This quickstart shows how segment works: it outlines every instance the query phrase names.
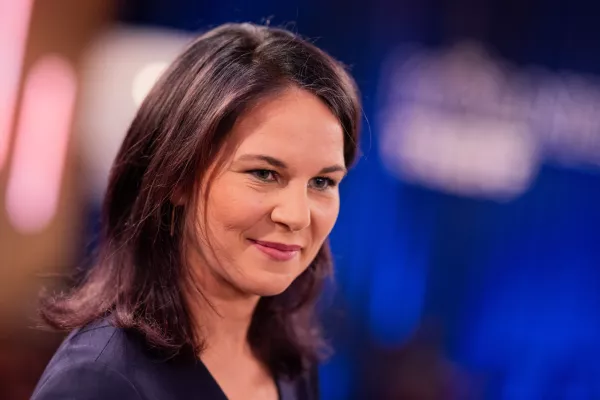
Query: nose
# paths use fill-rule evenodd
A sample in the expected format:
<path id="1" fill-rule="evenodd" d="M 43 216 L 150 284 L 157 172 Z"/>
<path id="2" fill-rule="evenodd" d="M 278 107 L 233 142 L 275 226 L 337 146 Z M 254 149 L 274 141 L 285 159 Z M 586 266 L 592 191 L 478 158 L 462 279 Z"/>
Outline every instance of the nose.
<path id="1" fill-rule="evenodd" d="M 294 188 L 289 186 L 281 191 L 277 203 L 271 213 L 271 217 L 272 221 L 285 227 L 291 231 L 299 231 L 309 226 L 311 222 L 311 213 L 306 185 Z"/>

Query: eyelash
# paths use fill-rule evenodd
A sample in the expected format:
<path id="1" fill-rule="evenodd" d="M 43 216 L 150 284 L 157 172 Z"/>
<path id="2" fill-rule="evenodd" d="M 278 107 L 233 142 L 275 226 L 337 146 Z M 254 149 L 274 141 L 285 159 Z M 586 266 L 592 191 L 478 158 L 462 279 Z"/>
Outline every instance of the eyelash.
<path id="1" fill-rule="evenodd" d="M 262 182 L 270 182 L 277 181 L 277 177 L 278 175 L 276 171 L 265 169 L 257 169 L 251 170 L 246 172 L 251 175 L 258 180 Z M 328 185 L 324 188 L 314 188 L 315 190 L 322 191 L 333 188 L 337 186 L 337 182 L 329 177 L 320 177 L 316 177 L 312 180 L 320 179 L 324 180 Z M 259 176 L 262 173 L 267 173 L 274 177 L 272 179 L 266 179 Z"/>

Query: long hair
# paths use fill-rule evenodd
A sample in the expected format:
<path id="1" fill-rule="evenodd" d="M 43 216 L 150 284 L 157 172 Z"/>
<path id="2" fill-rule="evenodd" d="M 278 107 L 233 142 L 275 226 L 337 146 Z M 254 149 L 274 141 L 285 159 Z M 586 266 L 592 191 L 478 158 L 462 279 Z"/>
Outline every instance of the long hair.
<path id="1" fill-rule="evenodd" d="M 103 206 L 101 237 L 97 261 L 80 284 L 69 293 L 42 297 L 41 316 L 52 328 L 68 330 L 83 326 L 97 319 L 109 317 L 115 326 L 140 333 L 153 347 L 176 353 L 186 349 L 197 352 L 203 349 L 203 339 L 193 331 L 190 311 L 183 292 L 192 277 L 183 257 L 187 235 L 186 222 L 194 218 L 199 183 L 205 179 L 210 166 L 221 158 L 225 142 L 236 119 L 258 101 L 293 86 L 306 90 L 321 99 L 338 119 L 344 131 L 344 154 L 347 167 L 353 163 L 357 150 L 360 105 L 356 85 L 341 64 L 310 43 L 285 30 L 249 24 L 226 24 L 201 35 L 177 58 L 152 89 L 135 116 L 113 165 Z M 315 305 L 325 279 L 331 274 L 332 266 L 328 245 L 324 244 L 309 267 L 280 295 L 261 298 L 253 315 L 247 338 L 255 354 L 276 372 L 293 378 L 319 359 L 321 334 L 315 319 Z M 172 200 L 178 195 L 190 199 L 184 206 L 176 206 Z"/>

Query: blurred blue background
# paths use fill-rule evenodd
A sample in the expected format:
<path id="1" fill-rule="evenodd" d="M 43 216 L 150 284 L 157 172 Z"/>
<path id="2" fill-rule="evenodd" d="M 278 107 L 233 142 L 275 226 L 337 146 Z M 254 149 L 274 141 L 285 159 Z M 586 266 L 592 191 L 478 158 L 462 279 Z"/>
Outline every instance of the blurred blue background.
<path id="1" fill-rule="evenodd" d="M 600 124 L 600 98 L 599 5 L 590 0 L 521 0 L 391 1 L 387 0 L 273 1 L 122 0 L 116 3 L 111 19 L 121 27 L 177 32 L 185 37 L 222 23 L 248 21 L 286 27 L 305 36 L 347 65 L 361 88 L 364 109 L 361 158 L 342 186 L 342 212 L 331 239 L 336 261 L 336 286 L 328 291 L 323 309 L 325 325 L 336 353 L 320 370 L 323 399 L 426 399 L 441 398 L 506 400 L 567 399 L 600 399 Z M 99 196 L 77 189 L 82 194 L 78 246 L 92 248 L 96 230 Z M 85 251 L 74 250 L 73 265 L 85 260 Z"/>
<path id="2" fill-rule="evenodd" d="M 229 21 L 269 21 L 273 25 L 290 26 L 350 66 L 363 94 L 365 116 L 362 147 L 365 155 L 344 184 L 342 214 L 331 239 L 336 259 L 339 304 L 344 304 L 345 319 L 331 328 L 337 355 L 322 368 L 322 392 L 325 398 L 348 398 L 365 396 L 360 377 L 378 362 L 370 347 L 403 347 L 424 320 L 430 319 L 442 327 L 441 344 L 443 355 L 467 371 L 484 377 L 485 399 L 600 399 L 600 249 L 600 177 L 596 168 L 563 168 L 543 163 L 531 186 L 518 198 L 506 203 L 441 193 L 396 179 L 386 171 L 378 153 L 380 129 L 376 113 L 386 92 L 380 83 L 383 63 L 390 52 L 403 43 L 418 44 L 435 49 L 466 38 L 478 39 L 517 65 L 535 64 L 560 69 L 597 73 L 600 66 L 600 53 L 594 50 L 600 31 L 597 22 L 600 8 L 587 1 L 424 1 L 337 1 L 321 2 L 233 1 L 218 3 L 187 1 L 130 1 L 123 19 L 138 24 L 149 24 L 192 30 Z"/>

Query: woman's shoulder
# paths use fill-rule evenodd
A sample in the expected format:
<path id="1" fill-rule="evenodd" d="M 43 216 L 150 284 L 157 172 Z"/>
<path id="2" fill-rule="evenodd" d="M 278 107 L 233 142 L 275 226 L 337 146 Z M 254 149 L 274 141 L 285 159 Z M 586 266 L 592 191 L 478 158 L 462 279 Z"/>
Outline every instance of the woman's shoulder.
<path id="1" fill-rule="evenodd" d="M 56 352 L 43 374 L 33 395 L 32 400 L 52 400 L 70 398 L 93 400 L 100 399 L 148 399 L 173 400 L 188 398 L 190 392 L 196 393 L 204 399 L 226 399 L 202 363 L 192 362 L 185 357 L 168 357 L 152 348 L 137 333 L 114 327 L 108 320 L 93 323 L 70 334 Z"/>
<path id="2" fill-rule="evenodd" d="M 133 361 L 139 362 L 146 358 L 143 352 L 143 347 L 134 335 L 114 326 L 106 318 L 91 323 L 70 333 L 58 349 L 48 367 L 50 369 L 60 369 L 72 364 L 78 364 L 95 363 L 107 365 L 115 369 L 122 369 Z"/>
<path id="3" fill-rule="evenodd" d="M 87 399 L 104 398 L 115 396 L 119 398 L 141 398 L 133 382 L 131 366 L 135 365 L 139 368 L 143 368 L 145 357 L 139 346 L 134 339 L 123 330 L 113 326 L 106 320 L 100 320 L 73 331 L 63 342 L 51 360 L 42 376 L 34 393 L 32 399 L 41 400 L 46 400 L 62 398 L 83 398 Z"/>

